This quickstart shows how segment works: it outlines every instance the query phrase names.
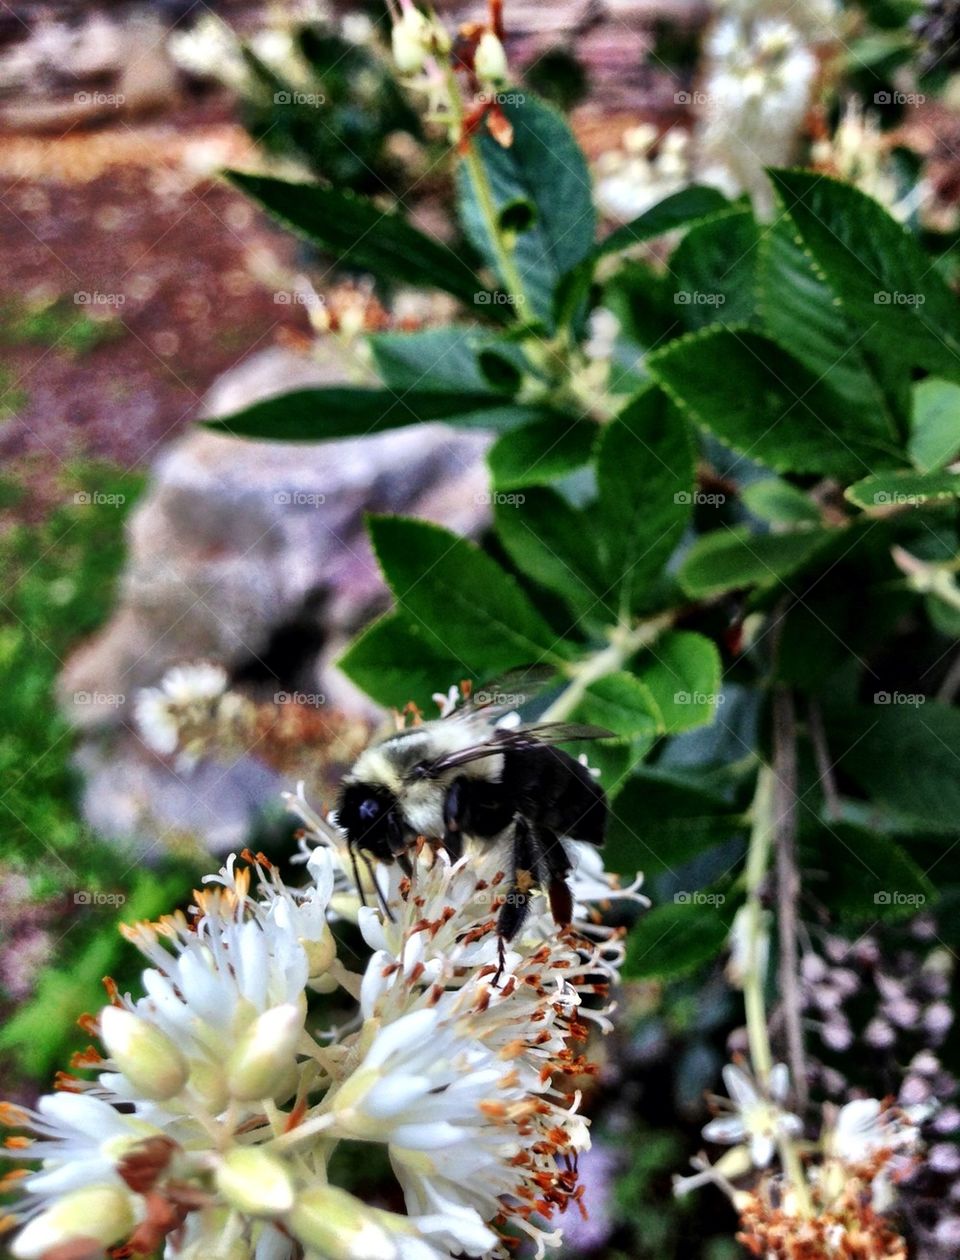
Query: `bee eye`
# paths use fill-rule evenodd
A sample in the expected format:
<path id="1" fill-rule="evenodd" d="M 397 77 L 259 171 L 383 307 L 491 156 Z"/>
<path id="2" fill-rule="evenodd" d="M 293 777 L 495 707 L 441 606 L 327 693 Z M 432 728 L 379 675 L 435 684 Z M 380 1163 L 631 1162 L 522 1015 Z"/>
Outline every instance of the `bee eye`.
<path id="1" fill-rule="evenodd" d="M 376 818 L 381 809 L 381 805 L 375 798 L 369 797 L 360 804 L 358 812 L 361 819 L 366 822 L 369 822 Z"/>

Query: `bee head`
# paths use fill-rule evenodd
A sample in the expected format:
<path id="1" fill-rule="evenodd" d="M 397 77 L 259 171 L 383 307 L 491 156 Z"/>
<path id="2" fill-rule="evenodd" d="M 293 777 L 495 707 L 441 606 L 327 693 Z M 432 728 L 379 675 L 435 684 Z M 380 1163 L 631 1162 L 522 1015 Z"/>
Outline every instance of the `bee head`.
<path id="1" fill-rule="evenodd" d="M 345 831 L 351 845 L 366 851 L 378 859 L 387 862 L 405 849 L 406 845 L 396 797 L 386 788 L 380 785 L 360 782 L 344 784 L 337 806 L 338 824 Z"/>

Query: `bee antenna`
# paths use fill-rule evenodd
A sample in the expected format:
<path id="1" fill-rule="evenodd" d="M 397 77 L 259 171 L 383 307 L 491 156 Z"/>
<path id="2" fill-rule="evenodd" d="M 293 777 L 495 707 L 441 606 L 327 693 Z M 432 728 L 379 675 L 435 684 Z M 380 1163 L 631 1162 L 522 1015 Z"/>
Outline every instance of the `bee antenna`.
<path id="1" fill-rule="evenodd" d="M 396 921 L 394 916 L 390 909 L 378 882 L 375 870 L 368 856 L 363 852 L 362 857 L 374 887 L 378 901 L 386 917 L 392 922 Z"/>
<path id="2" fill-rule="evenodd" d="M 347 845 L 350 858 L 355 882 L 360 899 L 363 906 L 367 904 L 357 861 L 356 850 L 352 842 Z"/>

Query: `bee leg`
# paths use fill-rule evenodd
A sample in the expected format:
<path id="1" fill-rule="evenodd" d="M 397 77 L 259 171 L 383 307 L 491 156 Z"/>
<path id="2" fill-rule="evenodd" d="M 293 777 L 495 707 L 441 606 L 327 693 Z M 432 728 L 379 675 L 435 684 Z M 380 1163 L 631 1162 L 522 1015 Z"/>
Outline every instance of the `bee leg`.
<path id="1" fill-rule="evenodd" d="M 558 926 L 563 927 L 570 925 L 573 914 L 573 896 L 568 880 L 571 864 L 568 853 L 563 843 L 555 833 L 541 828 L 540 838 L 543 863 L 549 875 L 548 890 L 548 897 L 553 919 Z"/>
<path id="2" fill-rule="evenodd" d="M 395 917 L 391 911 L 377 879 L 375 870 L 368 856 L 363 852 L 362 857 L 375 890 L 377 899 L 386 918 L 395 923 Z M 366 901 L 361 888 L 361 898 L 365 907 Z"/>
<path id="3" fill-rule="evenodd" d="M 462 837 L 467 813 L 467 799 L 468 781 L 465 775 L 460 775 L 451 783 L 446 793 L 443 806 L 444 834 L 444 845 L 452 861 L 456 861 L 461 857 L 463 849 Z"/>
<path id="4" fill-rule="evenodd" d="M 531 892 L 537 887 L 542 874 L 541 856 L 536 838 L 526 819 L 520 816 L 515 819 L 513 842 L 513 875 L 504 901 L 500 909 L 497 922 L 498 942 L 498 969 L 492 982 L 497 986 L 505 965 L 506 945 L 519 931 L 527 916 Z"/>

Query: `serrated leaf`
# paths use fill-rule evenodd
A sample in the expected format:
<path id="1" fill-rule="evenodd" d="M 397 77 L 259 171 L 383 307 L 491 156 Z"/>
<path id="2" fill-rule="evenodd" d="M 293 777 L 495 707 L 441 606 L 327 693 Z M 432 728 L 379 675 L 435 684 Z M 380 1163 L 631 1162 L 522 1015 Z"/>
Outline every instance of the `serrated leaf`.
<path id="1" fill-rule="evenodd" d="M 315 184 L 298 184 L 260 175 L 230 171 L 227 178 L 263 206 L 275 217 L 297 233 L 334 255 L 340 265 L 372 272 L 376 277 L 401 281 L 415 286 L 441 289 L 457 297 L 477 313 L 502 322 L 513 319 L 513 307 L 496 299 L 456 251 L 419 231 L 396 214 L 383 211 L 371 201 Z"/>
<path id="2" fill-rule="evenodd" d="M 487 460 L 495 490 L 506 490 L 545 484 L 580 468 L 589 460 L 600 431 L 594 422 L 555 416 L 511 431 L 495 442 L 488 453 Z"/>
<path id="3" fill-rule="evenodd" d="M 511 576 L 476 545 L 434 524 L 405 517 L 377 516 L 369 518 L 369 532 L 379 563 L 400 607 L 438 653 L 457 659 L 468 675 L 491 675 L 527 664 L 556 663 L 574 650 L 557 637 Z"/>
<path id="4" fill-rule="evenodd" d="M 686 902 L 674 902 L 658 906 L 648 912 L 630 932 L 623 972 L 626 978 L 676 979 L 718 958 L 725 948 L 732 916 L 725 905 L 696 903 L 692 898 Z"/>
<path id="5" fill-rule="evenodd" d="M 651 692 L 661 716 L 660 733 L 676 733 L 712 722 L 722 701 L 720 663 L 719 653 L 714 643 L 703 635 L 690 631 L 672 631 L 659 638 L 654 646 L 638 655 L 633 665 L 633 671 Z"/>
<path id="6" fill-rule="evenodd" d="M 960 384 L 935 378 L 929 378 L 913 386 L 911 437 L 908 446 L 910 457 L 916 468 L 923 472 L 934 472 L 951 462 L 960 452 Z"/>
<path id="7" fill-rule="evenodd" d="M 924 473 L 905 470 L 864 478 L 845 489 L 845 497 L 851 502 L 865 509 L 895 506 L 921 506 L 925 504 L 947 502 L 960 494 L 960 476 L 943 471 Z"/>
<path id="8" fill-rule="evenodd" d="M 707 598 L 729 590 L 758 585 L 766 588 L 788 577 L 805 564 L 832 536 L 832 532 L 821 528 L 778 534 L 755 534 L 746 526 L 721 528 L 698 538 L 687 551 L 678 571 L 678 579 L 686 593 L 698 598 Z"/>
<path id="9" fill-rule="evenodd" d="M 374 334 L 368 338 L 379 377 L 389 389 L 402 393 L 409 390 L 439 392 L 449 394 L 460 393 L 477 396 L 491 394 L 502 402 L 503 391 L 493 387 L 480 362 L 481 354 L 495 345 L 519 365 L 523 363 L 522 351 L 517 346 L 499 341 L 481 328 L 451 326 L 405 333 L 394 332 Z"/>
<path id="10" fill-rule="evenodd" d="M 550 323 L 553 316 L 553 295 L 561 276 L 580 262 L 593 248 L 595 221 L 590 176 L 584 157 L 562 115 L 527 93 L 501 107 L 513 129 L 513 143 L 506 149 L 484 130 L 472 140 L 486 173 L 495 208 L 500 215 L 506 208 L 522 204 L 532 208 L 525 230 L 516 231 L 512 255 L 532 310 L 519 309 L 520 317 L 532 321 L 535 316 Z M 469 162 L 462 162 L 457 173 L 461 217 L 467 235 L 504 285 L 508 280 L 502 273 L 500 253 L 491 236 Z"/>
<path id="11" fill-rule="evenodd" d="M 615 615 L 610 608 L 592 522 L 585 514 L 572 506 L 555 491 L 545 488 L 530 488 L 519 494 L 504 493 L 495 504 L 495 523 L 499 539 L 510 558 L 521 572 L 562 599 L 579 621 L 599 623 L 611 620 Z"/>
<path id="12" fill-rule="evenodd" d="M 401 708 L 411 700 L 428 714 L 432 711 L 432 695 L 468 678 L 475 682 L 479 681 L 456 656 L 447 654 L 418 630 L 416 622 L 396 611 L 378 618 L 358 636 L 335 663 L 358 686 L 383 706 Z"/>
<path id="13" fill-rule="evenodd" d="M 836 822 L 822 827 L 804 840 L 801 847 L 805 882 L 812 896 L 824 902 L 835 913 L 858 919 L 899 918 L 915 915 L 920 907 L 933 899 L 935 890 L 930 880 L 901 846 L 888 836 L 845 822 Z"/>
<path id="14" fill-rule="evenodd" d="M 886 395 L 879 367 L 867 353 L 863 327 L 849 318 L 838 292 L 805 243 L 796 224 L 784 208 L 784 197 L 777 193 L 778 214 L 775 222 L 766 228 L 761 241 L 759 277 L 763 323 L 770 334 L 819 379 L 829 386 L 846 405 L 861 415 L 865 430 L 899 446 L 904 418 L 899 416 L 895 400 Z"/>
<path id="15" fill-rule="evenodd" d="M 866 341 L 906 366 L 921 366 L 952 379 L 960 378 L 960 312 L 955 298 L 913 236 L 870 197 L 850 185 L 811 171 L 775 170 L 770 176 L 801 236 L 852 320 L 866 330 Z"/>
<path id="16" fill-rule="evenodd" d="M 821 518 L 820 510 L 804 491 L 788 482 L 776 477 L 765 477 L 744 487 L 740 493 L 741 500 L 751 513 L 760 519 L 773 524 L 806 525 L 819 525 Z"/>
<path id="17" fill-rule="evenodd" d="M 870 798 L 908 828 L 949 837 L 956 833 L 960 807 L 960 710 L 908 693 L 877 691 L 871 707 L 836 713 L 830 717 L 831 749 L 838 772 L 854 779 Z"/>
<path id="18" fill-rule="evenodd" d="M 895 444 L 880 441 L 865 433 L 860 414 L 852 414 L 839 397 L 775 342 L 754 332 L 715 327 L 680 338 L 647 358 L 647 367 L 688 417 L 738 452 L 779 472 L 818 473 L 850 480 L 902 461 Z"/>
<path id="19" fill-rule="evenodd" d="M 693 785 L 689 781 L 656 768 L 642 767 L 624 785 L 610 814 L 604 849 L 604 861 L 608 868 L 627 876 L 641 868 L 648 877 L 665 872 L 676 875 L 680 868 L 692 858 L 743 830 L 745 825 L 742 815 L 717 794 Z"/>
<path id="20" fill-rule="evenodd" d="M 364 436 L 390 429 L 432 421 L 443 421 L 460 427 L 505 431 L 545 417 L 544 408 L 515 404 L 495 393 L 473 394 L 410 389 L 403 392 L 360 387 L 334 386 L 323 388 L 301 390 L 263 400 L 242 411 L 204 421 L 204 427 L 239 437 L 281 441 L 305 442 Z"/>
<path id="21" fill-rule="evenodd" d="M 618 585 L 622 607 L 631 610 L 641 606 L 645 587 L 660 573 L 676 546 L 692 512 L 694 476 L 693 450 L 683 417 L 661 390 L 651 387 L 636 397 L 604 428 L 597 455 L 597 518 L 608 577 Z"/>
<path id="22" fill-rule="evenodd" d="M 618 671 L 591 683 L 580 700 L 575 711 L 576 720 L 601 726 L 624 738 L 634 740 L 640 737 L 648 737 L 651 745 L 661 722 L 658 706 L 648 687 L 636 677 L 624 671 Z"/>
<path id="23" fill-rule="evenodd" d="M 669 263 L 678 315 L 689 331 L 717 323 L 744 325 L 757 320 L 758 270 L 760 230 L 751 211 L 740 208 L 728 208 L 691 227 L 672 255 Z"/>
<path id="24" fill-rule="evenodd" d="M 671 195 L 632 220 L 611 232 L 598 246 L 596 252 L 600 257 L 624 250 L 681 227 L 688 226 L 727 207 L 728 203 L 719 190 L 706 186 L 692 185 Z"/>

